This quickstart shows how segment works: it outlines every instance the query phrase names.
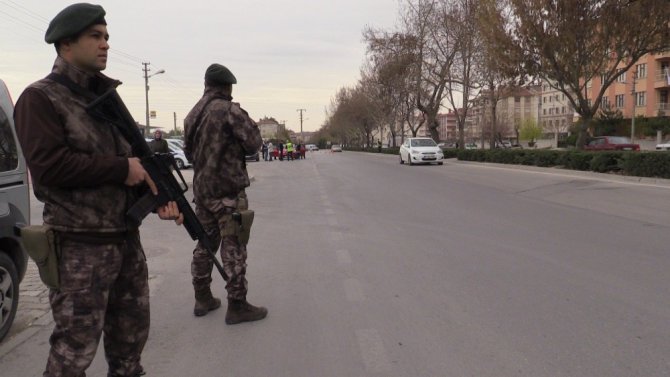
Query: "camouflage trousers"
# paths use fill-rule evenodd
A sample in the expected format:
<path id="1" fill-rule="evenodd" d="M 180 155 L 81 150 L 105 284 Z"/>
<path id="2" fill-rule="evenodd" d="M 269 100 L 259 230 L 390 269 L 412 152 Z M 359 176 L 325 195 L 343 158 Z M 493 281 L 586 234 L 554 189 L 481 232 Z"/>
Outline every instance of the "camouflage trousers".
<path id="1" fill-rule="evenodd" d="M 246 300 L 248 285 L 245 277 L 247 253 L 246 245 L 240 245 L 236 236 L 232 235 L 224 235 L 229 222 L 234 221 L 231 214 L 237 209 L 248 209 L 246 194 L 242 191 L 238 196 L 196 202 L 195 212 L 208 235 L 214 244 L 220 244 L 222 266 L 228 278 L 226 285 L 228 299 Z M 192 281 L 195 291 L 209 288 L 212 280 L 211 275 L 213 267 L 213 263 L 209 254 L 199 242 L 194 251 L 191 265 Z"/>
<path id="2" fill-rule="evenodd" d="M 142 371 L 140 356 L 148 337 L 150 319 L 149 304 L 148 270 L 138 233 L 132 233 L 124 242 L 101 244 L 63 238 L 61 245 L 61 259 L 59 265 L 61 289 L 50 291 L 50 302 L 55 325 L 50 341 L 51 346 L 44 377 L 82 377 L 94 358 L 102 334 L 104 333 L 104 350 L 109 369 L 108 376 L 135 376 Z"/>

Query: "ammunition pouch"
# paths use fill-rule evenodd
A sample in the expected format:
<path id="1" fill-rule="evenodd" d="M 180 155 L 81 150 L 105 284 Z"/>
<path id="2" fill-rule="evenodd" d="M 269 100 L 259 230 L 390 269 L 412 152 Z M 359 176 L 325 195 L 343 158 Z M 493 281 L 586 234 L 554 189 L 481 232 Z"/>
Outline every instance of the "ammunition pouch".
<path id="1" fill-rule="evenodd" d="M 229 218 L 226 222 L 226 225 L 222 232 L 222 236 L 234 236 L 237 238 L 240 245 L 247 245 L 250 237 L 250 232 L 254 217 L 254 210 L 238 210 L 231 214 Z"/>
<path id="2" fill-rule="evenodd" d="M 247 245 L 250 237 L 250 233 L 254 218 L 254 211 L 246 209 L 244 210 L 240 210 L 233 214 L 233 218 L 239 225 L 238 242 L 239 240 L 240 245 Z M 236 214 L 240 215 L 238 216 L 239 220 L 236 219 Z"/>
<path id="3" fill-rule="evenodd" d="M 58 237 L 55 231 L 49 227 L 44 225 L 34 225 L 25 227 L 21 229 L 21 236 L 23 245 L 30 258 L 34 260 L 38 268 L 40 277 L 43 283 L 48 287 L 54 289 L 58 289 L 60 285 L 59 272 L 60 247 Z"/>

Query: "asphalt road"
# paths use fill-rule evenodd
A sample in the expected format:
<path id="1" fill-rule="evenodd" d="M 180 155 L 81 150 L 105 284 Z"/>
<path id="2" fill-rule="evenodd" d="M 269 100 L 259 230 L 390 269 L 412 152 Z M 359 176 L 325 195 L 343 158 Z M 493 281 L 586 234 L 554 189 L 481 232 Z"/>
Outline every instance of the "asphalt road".
<path id="1" fill-rule="evenodd" d="M 580 174 L 548 169 L 519 170 L 513 168 L 449 162 L 442 166 L 400 166 L 396 156 L 320 151 L 301 161 L 249 163 L 255 180 L 248 192 L 256 217 L 249 249 L 249 301 L 269 307 L 269 316 L 264 321 L 232 326 L 224 325 L 225 307 L 199 319 L 192 316 L 193 295 L 190 280 L 189 260 L 193 245 L 184 230 L 154 218 L 146 220 L 142 233 L 151 273 L 152 330 L 142 359 L 149 376 L 477 376 L 533 376 L 666 376 L 670 374 L 670 226 L 670 183 L 637 183 L 595 174 Z M 1 376 L 40 376 L 48 349 L 49 326 L 45 326 L 0 359 Z M 101 350 L 88 373 L 100 377 L 107 371 Z M 226 295 L 221 277 L 214 276 L 214 291 L 219 296 Z"/>

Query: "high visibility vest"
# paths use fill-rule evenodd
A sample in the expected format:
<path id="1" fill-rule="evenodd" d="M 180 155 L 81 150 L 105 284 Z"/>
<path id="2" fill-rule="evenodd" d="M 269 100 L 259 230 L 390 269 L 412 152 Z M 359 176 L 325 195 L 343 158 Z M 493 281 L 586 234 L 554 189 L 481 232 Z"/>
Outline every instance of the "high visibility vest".
<path id="1" fill-rule="evenodd" d="M 286 148 L 287 152 L 293 152 L 293 144 L 289 142 L 287 143 L 286 144 Z"/>

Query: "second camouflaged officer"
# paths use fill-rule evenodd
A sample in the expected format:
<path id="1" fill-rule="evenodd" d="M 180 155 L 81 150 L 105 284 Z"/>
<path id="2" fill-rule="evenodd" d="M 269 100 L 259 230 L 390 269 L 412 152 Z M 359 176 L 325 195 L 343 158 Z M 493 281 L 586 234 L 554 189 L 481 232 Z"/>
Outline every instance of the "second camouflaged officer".
<path id="1" fill-rule="evenodd" d="M 197 215 L 215 245 L 221 244 L 221 257 L 224 270 L 228 276 L 226 287 L 228 299 L 228 307 L 225 320 L 228 325 L 266 318 L 267 309 L 249 304 L 246 299 L 248 287 L 245 276 L 247 254 L 246 243 L 238 233 L 239 225 L 233 216 L 248 208 L 245 190 L 250 184 L 246 168 L 245 155 L 256 153 L 263 143 L 258 126 L 240 106 L 232 101 L 232 85 L 238 81 L 227 68 L 219 64 L 212 64 L 205 72 L 205 93 L 185 119 L 185 152 L 194 169 L 193 189 Z M 220 306 L 220 300 L 213 297 L 210 287 L 213 263 L 203 246 L 199 243 L 194 251 L 191 268 L 195 297 L 194 315 L 202 316 Z"/>

